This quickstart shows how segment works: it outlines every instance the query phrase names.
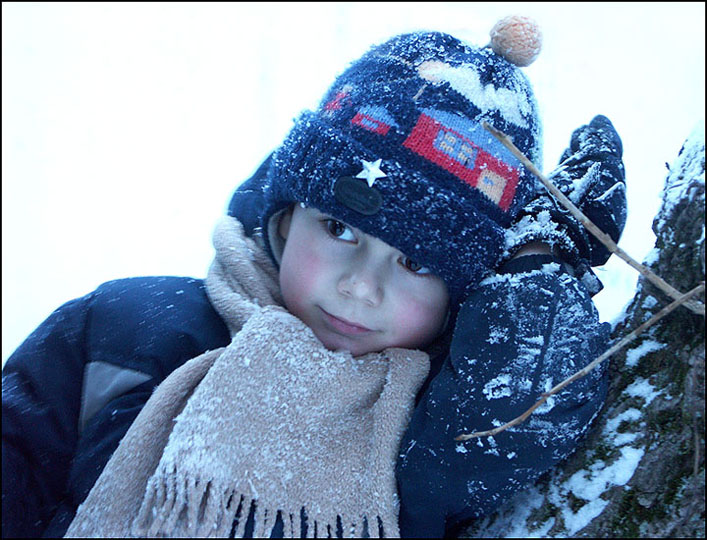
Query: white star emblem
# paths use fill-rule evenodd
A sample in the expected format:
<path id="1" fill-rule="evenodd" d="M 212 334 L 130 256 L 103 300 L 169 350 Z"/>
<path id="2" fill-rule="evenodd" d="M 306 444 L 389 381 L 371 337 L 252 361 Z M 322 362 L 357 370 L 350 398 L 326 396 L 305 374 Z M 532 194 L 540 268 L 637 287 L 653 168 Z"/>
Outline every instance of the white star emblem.
<path id="1" fill-rule="evenodd" d="M 374 186 L 375 181 L 379 178 L 388 176 L 380 170 L 382 159 L 379 159 L 374 162 L 369 162 L 365 160 L 361 160 L 363 166 L 363 170 L 356 175 L 356 178 L 361 178 L 366 180 L 370 188 Z"/>

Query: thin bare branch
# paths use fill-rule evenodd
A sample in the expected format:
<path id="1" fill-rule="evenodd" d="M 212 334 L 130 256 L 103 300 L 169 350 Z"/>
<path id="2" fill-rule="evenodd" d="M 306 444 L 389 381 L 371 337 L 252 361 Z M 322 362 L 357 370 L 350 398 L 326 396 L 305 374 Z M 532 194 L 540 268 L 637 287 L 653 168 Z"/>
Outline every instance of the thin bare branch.
<path id="1" fill-rule="evenodd" d="M 684 295 L 665 281 L 647 267 L 632 258 L 613 241 L 611 237 L 594 224 L 587 216 L 548 179 L 544 176 L 526 156 L 512 143 L 509 137 L 486 122 L 482 122 L 483 126 L 519 159 L 543 184 L 550 193 L 575 217 L 580 221 L 585 228 L 607 247 L 610 252 L 615 254 L 643 275 L 648 280 L 674 299 L 680 298 Z M 698 301 L 685 302 L 685 307 L 697 314 L 705 316 L 705 304 Z"/>
<path id="2" fill-rule="evenodd" d="M 692 297 L 704 291 L 706 283 L 702 283 L 671 303 L 635 329 L 585 367 L 561 382 L 544 394 L 534 405 L 521 415 L 507 423 L 494 429 L 485 431 L 459 435 L 454 440 L 463 441 L 473 438 L 488 436 L 492 436 L 522 422 L 529 416 L 551 396 L 557 393 L 570 384 L 586 375 L 602 362 L 621 349 L 643 332 L 679 306 L 684 304 Z"/>

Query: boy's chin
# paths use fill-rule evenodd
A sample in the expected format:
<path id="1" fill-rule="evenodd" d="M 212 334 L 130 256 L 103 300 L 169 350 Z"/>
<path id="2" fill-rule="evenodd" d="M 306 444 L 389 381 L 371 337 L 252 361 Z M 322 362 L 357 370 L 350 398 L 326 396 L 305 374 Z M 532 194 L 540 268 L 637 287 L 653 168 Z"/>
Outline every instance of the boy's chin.
<path id="1" fill-rule="evenodd" d="M 348 339 L 342 336 L 332 335 L 320 335 L 315 332 L 315 333 L 326 349 L 335 352 L 346 352 L 355 357 L 362 356 L 371 353 L 379 352 L 388 347 L 381 347 L 371 343 L 360 342 L 357 340 Z"/>

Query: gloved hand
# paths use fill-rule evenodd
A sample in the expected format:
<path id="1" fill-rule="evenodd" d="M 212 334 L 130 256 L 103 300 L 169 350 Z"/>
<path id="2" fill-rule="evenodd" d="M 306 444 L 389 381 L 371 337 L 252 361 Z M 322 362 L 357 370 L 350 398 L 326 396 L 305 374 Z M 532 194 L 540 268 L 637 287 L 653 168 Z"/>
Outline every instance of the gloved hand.
<path id="1" fill-rule="evenodd" d="M 484 280 L 463 303 L 455 324 L 449 354 L 421 396 L 401 445 L 397 467 L 400 502 L 400 527 L 402 537 L 416 536 L 433 538 L 450 537 L 452 528 L 469 518 L 477 518 L 493 513 L 503 501 L 533 482 L 539 476 L 574 451 L 602 404 L 607 390 L 608 372 L 604 364 L 552 397 L 524 422 L 497 435 L 461 442 L 454 440 L 459 434 L 491 429 L 515 418 L 532 406 L 542 394 L 593 360 L 606 349 L 611 326 L 600 321 L 587 289 L 549 255 L 518 257 L 506 266 L 506 272 Z"/>
<path id="2" fill-rule="evenodd" d="M 599 114 L 587 125 L 582 126 L 573 132 L 569 146 L 562 155 L 560 164 L 548 177 L 590 219 L 617 243 L 626 223 L 625 173 L 622 158 L 622 142 L 609 119 Z M 573 267 L 576 275 L 586 282 L 593 295 L 601 289 L 601 285 L 591 272 L 590 267 L 604 265 L 611 253 L 573 217 L 560 203 L 556 202 L 538 180 L 536 187 L 539 195 L 523 209 L 507 235 L 506 260 L 514 255 L 523 245 L 538 241 L 548 244 L 556 254 Z"/>

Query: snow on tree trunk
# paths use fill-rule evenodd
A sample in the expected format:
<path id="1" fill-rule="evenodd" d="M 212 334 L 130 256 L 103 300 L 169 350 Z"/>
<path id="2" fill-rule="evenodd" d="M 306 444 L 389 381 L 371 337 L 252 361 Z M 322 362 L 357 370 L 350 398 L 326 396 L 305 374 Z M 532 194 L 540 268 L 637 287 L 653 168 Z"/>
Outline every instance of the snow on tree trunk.
<path id="1" fill-rule="evenodd" d="M 473 524 L 462 536 L 473 537 L 705 537 L 705 472 L 704 468 L 705 402 L 705 319 L 680 306 L 610 359 L 610 389 L 605 405 L 582 446 L 568 460 L 510 501 L 495 514 Z M 657 244 L 644 263 L 679 291 L 686 292 L 705 280 L 705 158 L 704 125 L 700 124 L 683 146 L 666 179 L 662 206 L 653 223 Z M 672 301 L 641 276 L 635 296 L 615 325 L 612 337 L 617 341 Z"/>

